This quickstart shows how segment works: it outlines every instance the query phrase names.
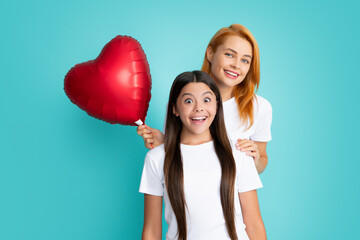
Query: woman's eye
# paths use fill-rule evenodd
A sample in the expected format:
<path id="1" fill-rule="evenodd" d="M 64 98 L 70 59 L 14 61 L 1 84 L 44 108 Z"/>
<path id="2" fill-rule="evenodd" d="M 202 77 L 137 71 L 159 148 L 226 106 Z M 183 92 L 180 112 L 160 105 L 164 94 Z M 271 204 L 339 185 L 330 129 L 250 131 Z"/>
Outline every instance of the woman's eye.
<path id="1" fill-rule="evenodd" d="M 186 98 L 185 103 L 192 103 L 192 100 L 191 99 L 187 99 Z"/>
<path id="2" fill-rule="evenodd" d="M 228 53 L 225 53 L 225 56 L 229 57 L 233 57 L 232 54 Z"/>
<path id="3" fill-rule="evenodd" d="M 211 101 L 211 99 L 209 98 L 205 98 L 204 101 L 205 102 L 207 103 Z"/>
<path id="4" fill-rule="evenodd" d="M 243 62 L 248 64 L 250 62 L 248 60 L 244 59 L 242 59 Z"/>

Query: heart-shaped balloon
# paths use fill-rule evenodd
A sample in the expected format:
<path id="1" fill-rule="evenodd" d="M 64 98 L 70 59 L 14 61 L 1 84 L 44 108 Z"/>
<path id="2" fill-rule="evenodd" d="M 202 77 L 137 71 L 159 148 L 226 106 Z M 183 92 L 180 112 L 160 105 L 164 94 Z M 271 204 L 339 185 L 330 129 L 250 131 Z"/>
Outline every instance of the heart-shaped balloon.
<path id="1" fill-rule="evenodd" d="M 151 95 L 151 77 L 148 63 L 144 52 L 139 42 L 133 38 L 128 36 L 117 36 L 106 44 L 97 58 L 74 66 L 65 76 L 64 85 L 65 92 L 72 102 L 92 116 L 110 123 L 117 123 L 125 125 L 135 125 L 137 120 L 145 121 Z"/>

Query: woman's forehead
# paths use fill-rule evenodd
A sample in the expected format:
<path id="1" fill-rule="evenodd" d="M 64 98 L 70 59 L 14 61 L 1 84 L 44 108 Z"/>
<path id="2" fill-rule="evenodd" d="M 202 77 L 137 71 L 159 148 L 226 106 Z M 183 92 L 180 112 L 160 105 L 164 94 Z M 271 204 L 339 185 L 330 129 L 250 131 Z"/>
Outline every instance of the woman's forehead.
<path id="1" fill-rule="evenodd" d="M 237 36 L 228 36 L 224 41 L 218 48 L 218 50 L 232 50 L 240 54 L 251 54 L 252 52 L 252 48 L 251 43 L 247 40 L 241 37 Z"/>

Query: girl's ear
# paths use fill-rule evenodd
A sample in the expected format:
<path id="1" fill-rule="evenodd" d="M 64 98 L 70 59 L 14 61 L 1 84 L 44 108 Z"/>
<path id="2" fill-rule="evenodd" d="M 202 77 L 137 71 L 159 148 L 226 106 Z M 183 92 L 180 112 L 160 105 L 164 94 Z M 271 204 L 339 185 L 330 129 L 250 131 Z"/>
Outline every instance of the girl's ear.
<path id="1" fill-rule="evenodd" d="M 176 107 L 173 103 L 173 113 L 177 118 L 179 115 L 179 114 L 176 109 Z"/>
<path id="2" fill-rule="evenodd" d="M 206 50 L 206 57 L 209 62 L 212 63 L 213 59 L 214 52 L 213 51 L 211 47 L 209 45 Z"/>

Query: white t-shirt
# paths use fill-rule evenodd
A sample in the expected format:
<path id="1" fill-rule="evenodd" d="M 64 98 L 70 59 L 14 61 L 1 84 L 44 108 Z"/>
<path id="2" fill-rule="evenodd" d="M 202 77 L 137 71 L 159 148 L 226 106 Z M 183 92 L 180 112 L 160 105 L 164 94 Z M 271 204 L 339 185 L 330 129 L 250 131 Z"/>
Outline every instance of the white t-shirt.
<path id="1" fill-rule="evenodd" d="M 239 138 L 244 139 L 250 139 L 254 141 L 267 142 L 271 140 L 271 133 L 270 129 L 272 120 L 272 108 L 270 103 L 264 98 L 255 94 L 254 105 L 254 122 L 252 126 L 247 130 L 248 125 L 241 124 L 240 118 L 236 102 L 234 97 L 224 102 L 223 103 L 225 124 L 229 138 L 235 144 Z"/>
<path id="2" fill-rule="evenodd" d="M 223 214 L 220 195 L 221 173 L 221 167 L 212 141 L 206 143 L 198 145 L 187 145 L 181 144 L 181 150 L 183 163 L 184 183 L 184 192 L 187 205 L 186 212 L 188 240 L 220 240 L 230 239 L 226 229 L 225 221 Z M 168 231 L 165 238 L 169 240 L 177 239 L 177 223 L 176 218 L 166 191 L 163 168 L 165 153 L 163 144 L 147 152 L 145 160 L 139 192 L 157 196 L 163 196 L 165 207 L 165 218 L 168 225 Z M 236 228 L 239 240 L 248 239 L 243 221 L 238 192 L 244 192 L 256 189 L 261 188 L 262 184 L 256 169 L 252 158 L 239 151 L 234 150 L 233 154 L 236 164 L 236 179 L 235 192 L 234 196 Z"/>

